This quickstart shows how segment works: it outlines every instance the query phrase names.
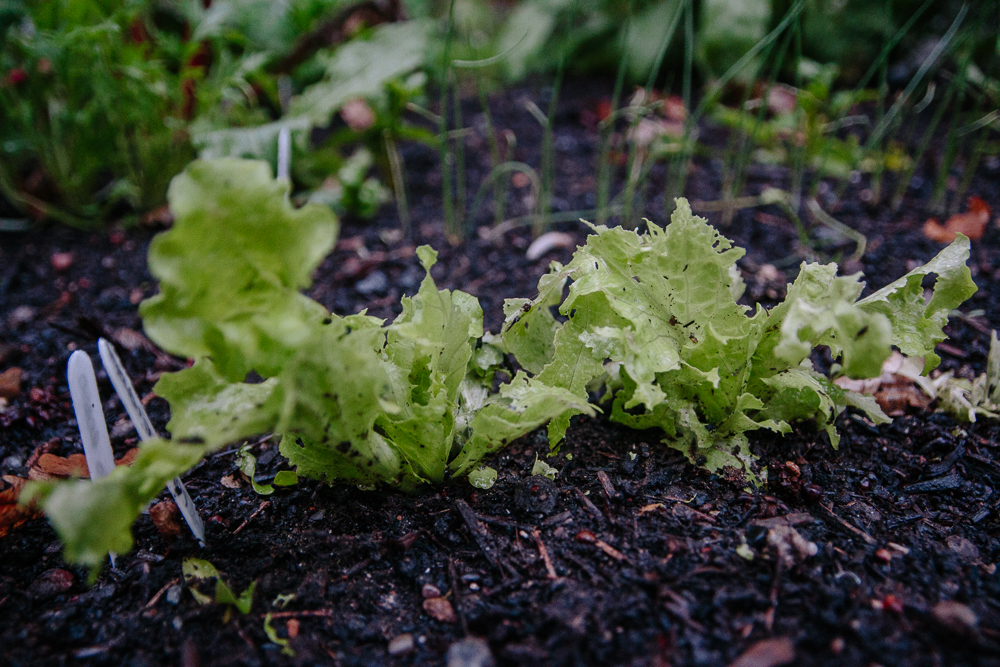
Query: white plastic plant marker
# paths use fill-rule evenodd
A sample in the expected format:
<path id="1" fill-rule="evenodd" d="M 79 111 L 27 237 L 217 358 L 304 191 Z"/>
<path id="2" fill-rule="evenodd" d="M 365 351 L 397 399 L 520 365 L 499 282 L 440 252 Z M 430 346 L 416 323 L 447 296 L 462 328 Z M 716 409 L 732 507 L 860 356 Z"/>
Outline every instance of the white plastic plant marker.
<path id="1" fill-rule="evenodd" d="M 277 179 L 289 179 L 290 175 L 291 149 L 291 143 L 290 130 L 287 126 L 281 128 L 278 135 L 277 154 Z"/>
<path id="2" fill-rule="evenodd" d="M 90 476 L 93 481 L 104 478 L 114 470 L 115 462 L 98 390 L 94 371 L 90 356 L 81 350 L 77 350 L 70 357 L 67 369 L 67 378 L 73 407 L 79 429 Z M 115 568 L 115 554 L 110 553 L 111 566 Z"/>
<path id="3" fill-rule="evenodd" d="M 145 441 L 158 437 L 154 427 L 119 358 L 112 345 L 105 338 L 99 338 L 98 347 L 102 363 L 116 392 L 119 397 L 141 440 Z M 192 533 L 201 545 L 205 547 L 205 537 L 204 526 L 196 507 L 180 478 L 176 477 L 168 483 L 167 487 Z"/>

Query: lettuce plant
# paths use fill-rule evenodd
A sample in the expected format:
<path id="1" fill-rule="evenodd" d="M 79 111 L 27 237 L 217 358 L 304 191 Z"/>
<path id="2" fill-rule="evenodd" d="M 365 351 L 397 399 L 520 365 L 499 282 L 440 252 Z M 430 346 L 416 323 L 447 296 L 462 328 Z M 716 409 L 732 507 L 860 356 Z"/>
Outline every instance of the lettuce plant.
<path id="1" fill-rule="evenodd" d="M 267 163 L 232 159 L 194 162 L 172 182 L 168 196 L 175 224 L 151 243 L 148 262 L 161 292 L 140 306 L 147 335 L 167 352 L 196 359 L 190 368 L 163 376 L 153 390 L 170 402 L 172 442 L 154 439 L 142 443 L 135 464 L 90 484 L 67 483 L 41 488 L 45 508 L 65 543 L 67 559 L 98 567 L 107 551 L 126 553 L 132 545 L 129 527 L 141 510 L 174 477 L 190 469 L 212 450 L 256 433 L 279 432 L 281 451 L 303 476 L 330 482 L 352 482 L 366 487 L 393 486 L 406 490 L 475 472 L 482 458 L 559 415 L 595 412 L 586 398 L 520 373 L 493 393 L 499 349 L 484 338 L 479 301 L 462 291 L 438 290 L 429 273 L 437 254 L 427 246 L 416 251 L 428 273 L 415 296 L 402 301 L 402 313 L 390 325 L 363 313 L 340 317 L 302 294 L 314 269 L 334 245 L 338 225 L 329 209 L 312 203 L 296 210 L 288 200 L 288 181 L 272 179 Z M 100 527 L 85 519 L 101 515 L 108 517 Z M 252 371 L 264 381 L 246 382 Z"/>
<path id="2" fill-rule="evenodd" d="M 785 301 L 769 311 L 759 306 L 755 311 L 738 303 L 744 287 L 735 264 L 744 253 L 701 218 L 693 215 L 687 201 L 681 198 L 667 228 L 650 223 L 646 235 L 619 228 L 593 227 L 595 233 L 566 266 L 556 265 L 539 281 L 537 298 L 507 300 L 503 344 L 540 383 L 564 388 L 582 398 L 593 388 L 604 389 L 613 420 L 635 428 L 661 428 L 666 443 L 712 470 L 733 465 L 753 477 L 747 432 L 760 428 L 788 433 L 791 421 L 812 420 L 838 444 L 834 420 L 847 406 L 857 407 L 877 423 L 889 421 L 872 398 L 839 388 L 830 378 L 839 374 L 858 379 L 878 376 L 894 345 L 907 356 L 923 357 L 925 374 L 940 362 L 933 349 L 943 338 L 948 313 L 976 291 L 966 263 L 970 242 L 962 236 L 930 262 L 859 301 L 865 285 L 860 275 L 838 276 L 836 264 L 802 264 L 798 277 L 788 288 Z M 817 346 L 827 346 L 836 361 L 827 375 L 815 368 L 810 355 Z M 548 426 L 553 447 L 563 438 L 569 419 L 564 414 Z M 936 275 L 932 297 L 925 299 L 924 279 Z M 557 320 L 552 311 L 556 306 L 564 321 Z"/>

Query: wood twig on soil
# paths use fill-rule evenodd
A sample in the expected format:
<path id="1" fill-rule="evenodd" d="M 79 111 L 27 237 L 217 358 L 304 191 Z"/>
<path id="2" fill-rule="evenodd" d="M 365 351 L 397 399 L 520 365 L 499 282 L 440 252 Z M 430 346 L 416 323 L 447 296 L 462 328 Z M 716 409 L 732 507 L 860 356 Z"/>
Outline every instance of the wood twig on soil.
<path id="1" fill-rule="evenodd" d="M 539 529 L 534 529 L 531 534 L 535 541 L 546 568 L 547 575 L 550 580 L 556 580 L 559 578 L 557 574 L 547 549 L 541 538 Z"/>
<path id="2" fill-rule="evenodd" d="M 491 542 L 488 531 L 476 512 L 473 511 L 466 501 L 460 499 L 455 501 L 454 506 L 472 534 L 475 541 L 480 550 L 490 563 L 500 571 L 503 576 L 509 575 L 519 579 L 517 572 L 507 563 L 501 560 L 497 552 L 498 551 Z"/>
<path id="3" fill-rule="evenodd" d="M 167 591 L 173 586 L 180 583 L 180 578 L 175 578 L 166 583 L 143 607 L 146 609 L 152 608 Z"/>
<path id="4" fill-rule="evenodd" d="M 233 531 L 234 535 L 239 533 L 245 528 L 248 523 L 265 509 L 271 505 L 270 501 L 263 501 L 258 508 Z"/>
<path id="5" fill-rule="evenodd" d="M 832 508 L 826 506 L 820 503 L 816 506 L 819 508 L 819 514 L 831 524 L 836 527 L 839 527 L 860 538 L 870 545 L 875 545 L 876 541 L 871 535 L 857 527 L 852 525 L 833 512 Z"/>
<path id="6" fill-rule="evenodd" d="M 454 558 L 449 558 L 448 566 L 448 570 L 451 588 L 454 598 L 454 610 L 458 619 L 464 635 L 468 636 L 468 623 L 462 608 L 462 591 L 461 589 Z"/>
<path id="7" fill-rule="evenodd" d="M 602 525 L 606 522 L 606 518 L 599 508 L 577 487 L 572 487 L 572 490 L 579 501 L 598 522 Z"/>

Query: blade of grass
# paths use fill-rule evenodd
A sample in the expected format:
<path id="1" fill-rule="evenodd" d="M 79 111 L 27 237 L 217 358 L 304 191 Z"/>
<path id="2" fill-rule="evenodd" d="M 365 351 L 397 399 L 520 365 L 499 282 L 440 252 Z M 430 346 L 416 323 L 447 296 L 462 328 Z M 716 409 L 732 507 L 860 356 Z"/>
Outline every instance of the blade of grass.
<path id="1" fill-rule="evenodd" d="M 721 76 L 703 96 L 694 112 L 689 115 L 685 128 L 685 137 L 689 139 L 685 143 L 685 150 L 679 155 L 679 162 L 685 167 L 676 170 L 674 184 L 668 188 L 665 200 L 671 201 L 670 192 L 681 194 L 684 190 L 687 174 L 687 168 L 696 142 L 690 141 L 695 127 L 709 106 L 715 103 L 727 84 L 765 49 L 771 46 L 785 31 L 804 9 L 807 0 L 795 0 L 779 24 L 759 41 Z"/>
<path id="2" fill-rule="evenodd" d="M 634 219 L 636 192 L 639 191 L 639 211 L 644 207 L 642 186 L 645 182 L 643 166 L 645 151 L 640 149 L 637 141 L 633 138 L 629 145 L 628 169 L 626 175 L 621 221 L 624 227 L 631 229 L 636 227 Z M 685 13 L 690 0 L 683 0 L 678 5 L 664 35 L 650 70 L 644 90 L 643 102 L 646 106 L 652 98 L 652 91 L 668 49 L 682 17 Z M 635 111 L 629 130 L 633 133 L 649 110 L 649 106 Z"/>
<path id="3" fill-rule="evenodd" d="M 441 167 L 443 210 L 444 221 L 446 233 L 450 236 L 455 236 L 454 204 L 452 182 L 453 155 L 450 149 L 450 143 L 448 135 L 448 90 L 450 79 L 450 55 L 454 26 L 454 18 L 455 0 L 450 0 L 445 40 L 439 77 L 441 86 L 439 102 L 440 115 L 438 125 L 440 145 L 439 152 Z"/>
<path id="4" fill-rule="evenodd" d="M 410 238 L 411 232 L 411 227 L 405 181 L 405 172 L 402 159 L 396 143 L 389 128 L 385 128 L 383 134 L 393 185 L 394 195 L 401 228 L 405 238 Z"/>
<path id="5" fill-rule="evenodd" d="M 612 173 L 610 161 L 611 146 L 614 130 L 615 112 L 618 108 L 629 56 L 629 36 L 634 7 L 634 0 L 629 0 L 626 21 L 621 33 L 621 55 L 618 66 L 610 107 L 611 113 L 608 118 L 602 120 L 600 125 L 597 208 L 598 209 L 597 224 L 605 224 L 608 217 L 606 209 L 609 197 Z"/>
<path id="6" fill-rule="evenodd" d="M 501 163 L 499 145 L 491 113 L 488 97 L 482 84 L 481 79 L 477 73 L 475 79 L 480 105 L 483 115 L 491 164 L 491 170 L 495 170 Z M 506 181 L 501 185 L 494 184 L 493 188 L 494 200 L 494 224 L 500 224 L 504 216 L 504 202 L 506 198 Z M 470 220 L 474 219 L 472 210 L 469 211 Z"/>
<path id="7" fill-rule="evenodd" d="M 455 174 L 455 190 L 456 194 L 454 228 L 461 231 L 461 236 L 465 239 L 465 226 L 467 183 L 465 152 L 465 135 L 454 138 Z M 456 131 L 465 130 L 461 105 L 461 93 L 457 78 L 457 73 L 453 70 L 452 75 L 455 79 L 452 86 L 453 96 L 453 115 Z"/>
<path id="8" fill-rule="evenodd" d="M 946 52 L 958 31 L 969 9 L 969 5 L 967 1 L 962 6 L 952 24 L 923 62 L 898 99 L 894 103 L 880 123 L 875 127 L 868 141 L 868 145 L 875 145 L 885 136 L 888 127 L 906 104 L 920 82 L 944 53 Z"/>

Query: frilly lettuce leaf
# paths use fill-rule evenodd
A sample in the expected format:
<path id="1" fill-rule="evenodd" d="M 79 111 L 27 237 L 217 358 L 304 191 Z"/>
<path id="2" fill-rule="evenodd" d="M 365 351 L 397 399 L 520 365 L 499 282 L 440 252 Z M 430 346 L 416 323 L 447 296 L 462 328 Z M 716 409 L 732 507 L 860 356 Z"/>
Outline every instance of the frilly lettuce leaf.
<path id="1" fill-rule="evenodd" d="M 906 353 L 931 359 L 949 311 L 975 291 L 965 266 L 969 243 L 962 238 L 927 265 L 859 302 L 864 286 L 859 275 L 839 277 L 836 265 L 803 264 L 783 303 L 768 312 L 759 307 L 755 313 L 736 302 L 744 288 L 735 263 L 744 254 L 702 218 L 693 215 L 686 200 L 680 199 L 666 229 L 649 222 L 647 234 L 598 226 L 566 266 L 555 265 L 539 283 L 539 296 L 533 300 L 511 300 L 505 305 L 504 345 L 539 382 L 564 389 L 582 400 L 598 381 L 612 402 L 611 419 L 636 428 L 661 428 L 669 444 L 713 470 L 724 465 L 738 466 L 752 477 L 752 461 L 746 433 L 760 428 L 786 433 L 793 421 L 811 420 L 837 443 L 833 420 L 848 406 L 858 407 L 878 423 L 888 420 L 874 401 L 842 389 L 812 367 L 809 357 L 817 346 L 827 346 L 838 361 L 834 371 L 854 377 L 877 377 L 894 344 Z M 568 417 L 562 414 L 549 425 L 550 442 L 554 447 L 564 435 Z M 922 279 L 931 272 L 939 276 L 931 302 L 923 302 Z M 558 322 L 551 311 L 556 305 L 566 321 Z"/>
<path id="2" fill-rule="evenodd" d="M 230 442 L 258 433 L 273 432 L 281 435 L 280 449 L 301 475 L 329 482 L 346 481 L 369 487 L 388 485 L 408 490 L 470 473 L 484 457 L 554 417 L 594 411 L 585 400 L 558 386 L 520 376 L 492 396 L 496 371 L 504 359 L 498 341 L 483 333 L 481 308 L 475 298 L 461 291 L 438 290 L 429 273 L 437 254 L 426 246 L 416 250 L 427 274 L 416 296 L 403 299 L 401 315 L 390 325 L 362 313 L 341 318 L 299 293 L 335 240 L 337 225 L 329 211 L 310 205 L 296 210 L 289 204 L 287 184 L 271 179 L 266 164 L 224 159 L 194 162 L 170 187 L 170 203 L 176 225 L 155 239 L 150 250 L 150 268 L 160 280 L 161 293 L 142 304 L 148 335 L 170 353 L 194 357 L 197 363 L 181 372 L 163 375 L 154 390 L 170 402 L 172 442 L 144 444 L 135 467 L 118 469 L 103 481 L 41 486 L 45 507 L 64 540 L 67 559 L 96 566 L 110 549 L 125 553 L 132 544 L 128 528 L 144 506 L 174 477 L 195 465 L 203 455 Z M 259 383 L 245 382 L 251 369 L 267 379 Z"/>
<path id="3" fill-rule="evenodd" d="M 966 263 L 970 255 L 970 240 L 960 233 L 957 239 L 926 264 L 911 271 L 904 276 L 858 302 L 857 307 L 868 313 L 881 313 L 892 323 L 892 343 L 905 355 L 925 358 L 924 373 L 931 372 L 940 362 L 940 357 L 934 353 L 934 346 L 946 338 L 943 330 L 950 312 L 978 291 Z M 924 298 L 923 280 L 932 274 L 936 276 L 933 293 L 929 301 Z"/>
<path id="4" fill-rule="evenodd" d="M 296 210 L 288 199 L 290 184 L 272 178 L 267 163 L 232 159 L 195 161 L 171 182 L 167 198 L 175 221 L 172 228 L 154 238 L 149 251 L 150 272 L 159 280 L 160 293 L 140 304 L 146 334 L 163 349 L 188 357 L 212 357 L 215 366 L 229 381 L 241 381 L 253 369 L 266 378 L 277 374 L 297 347 L 311 335 L 312 327 L 327 316 L 325 308 L 298 292 L 310 284 L 312 272 L 333 247 L 337 233 L 337 220 L 328 208 L 310 203 Z"/>

